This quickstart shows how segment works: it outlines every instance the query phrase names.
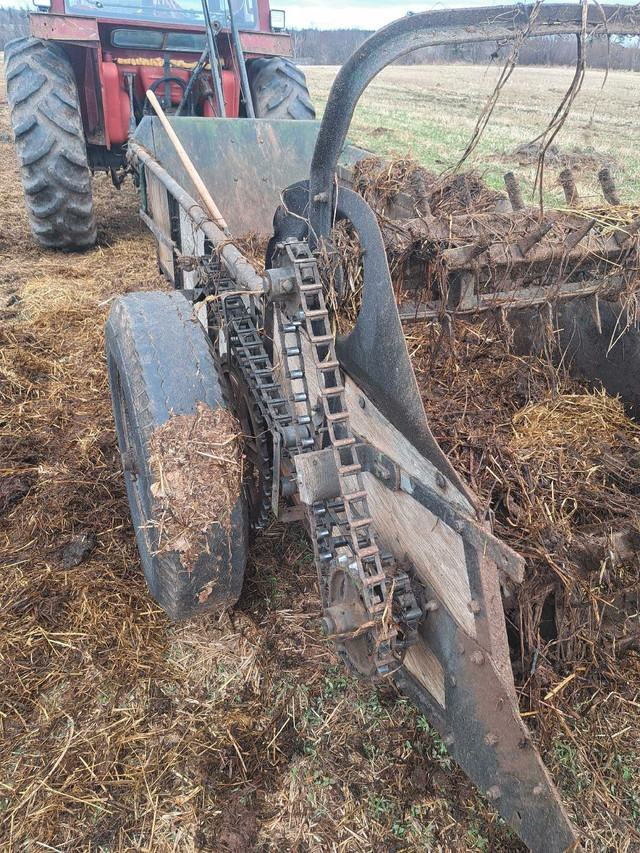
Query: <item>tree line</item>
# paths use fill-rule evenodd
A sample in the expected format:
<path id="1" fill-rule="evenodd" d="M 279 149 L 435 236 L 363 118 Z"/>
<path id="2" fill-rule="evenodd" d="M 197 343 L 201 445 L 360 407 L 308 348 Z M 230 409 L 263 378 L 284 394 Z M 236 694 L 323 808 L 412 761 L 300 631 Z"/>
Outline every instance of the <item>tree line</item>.
<path id="1" fill-rule="evenodd" d="M 300 29 L 291 32 L 294 59 L 305 64 L 330 65 L 342 65 L 350 55 L 373 32 L 356 29 L 334 30 Z M 498 45 L 494 42 L 448 45 L 414 51 L 398 61 L 403 64 L 431 64 L 470 63 L 483 65 L 503 62 L 510 50 L 510 45 Z M 636 38 L 632 39 L 593 37 L 587 43 L 587 63 L 589 67 L 636 71 L 640 73 L 640 41 Z M 576 63 L 577 39 L 572 36 L 548 36 L 529 40 L 521 46 L 518 59 L 519 64 L 546 66 L 552 65 L 567 66 Z M 0 50 L 4 49 L 5 42 L 28 34 L 28 11 L 24 9 L 0 8 Z"/>
<path id="2" fill-rule="evenodd" d="M 342 65 L 349 56 L 373 32 L 355 29 L 339 30 L 300 29 L 291 33 L 294 56 L 302 64 Z M 467 63 L 485 65 L 492 62 L 499 63 L 505 60 L 511 49 L 511 44 L 498 45 L 493 41 L 479 43 L 447 45 L 413 51 L 397 61 L 401 64 L 434 64 Z M 591 37 L 587 45 L 587 63 L 589 67 L 636 71 L 640 72 L 640 39 L 621 38 Z M 548 36 L 531 39 L 520 46 L 518 65 L 569 66 L 575 64 L 577 53 L 577 39 L 573 36 Z"/>

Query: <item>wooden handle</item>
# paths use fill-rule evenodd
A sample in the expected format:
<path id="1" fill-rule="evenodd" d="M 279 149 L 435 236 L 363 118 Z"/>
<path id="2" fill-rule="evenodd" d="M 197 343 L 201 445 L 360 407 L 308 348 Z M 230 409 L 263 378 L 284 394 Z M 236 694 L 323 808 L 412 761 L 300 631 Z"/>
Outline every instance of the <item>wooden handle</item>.
<path id="1" fill-rule="evenodd" d="M 147 90 L 146 95 L 149 102 L 153 107 L 176 151 L 184 167 L 189 175 L 214 222 L 228 235 L 230 234 L 228 226 L 221 213 L 175 132 L 168 120 L 153 91 Z"/>

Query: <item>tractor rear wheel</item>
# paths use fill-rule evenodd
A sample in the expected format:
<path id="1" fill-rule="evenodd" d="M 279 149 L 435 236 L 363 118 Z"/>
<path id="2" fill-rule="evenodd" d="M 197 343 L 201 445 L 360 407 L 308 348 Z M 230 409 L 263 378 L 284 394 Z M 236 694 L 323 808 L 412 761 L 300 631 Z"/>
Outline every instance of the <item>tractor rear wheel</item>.
<path id="1" fill-rule="evenodd" d="M 7 92 L 21 179 L 33 235 L 40 245 L 47 248 L 82 251 L 94 246 L 97 237 L 85 140 L 76 83 L 71 64 L 64 50 L 54 43 L 34 38 L 22 38 L 8 43 L 5 48 L 5 68 Z"/>
<path id="2" fill-rule="evenodd" d="M 247 64 L 247 72 L 256 118 L 275 119 L 311 120 L 315 119 L 315 109 L 311 100 L 304 73 L 289 59 L 280 57 L 271 59 L 261 58 L 250 60 Z"/>
<path id="3" fill-rule="evenodd" d="M 152 460 L 152 437 L 172 416 L 197 415 L 201 403 L 213 411 L 227 408 L 208 338 L 191 305 L 181 293 L 147 292 L 130 294 L 115 300 L 107 322 L 105 336 L 108 374 L 117 434 L 131 514 L 142 564 L 151 594 L 172 620 L 188 619 L 204 611 L 221 610 L 235 604 L 241 592 L 248 545 L 248 525 L 246 501 L 238 480 L 238 497 L 233 496 L 225 518 L 201 520 L 200 515 L 188 551 L 160 541 L 167 523 L 167 508 L 159 497 L 157 485 L 162 483 L 162 470 Z M 224 491 L 225 483 L 208 482 L 202 484 L 205 489 L 217 493 Z M 184 512 L 190 498 L 183 496 L 177 510 Z M 190 436 L 198 417 L 190 421 Z"/>

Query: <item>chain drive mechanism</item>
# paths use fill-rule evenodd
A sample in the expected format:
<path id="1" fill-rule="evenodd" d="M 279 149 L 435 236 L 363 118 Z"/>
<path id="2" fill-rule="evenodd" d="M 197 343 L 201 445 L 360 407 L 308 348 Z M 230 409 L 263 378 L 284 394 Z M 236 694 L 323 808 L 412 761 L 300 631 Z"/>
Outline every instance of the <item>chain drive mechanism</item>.
<path id="1" fill-rule="evenodd" d="M 224 332 L 216 348 L 227 352 L 221 358 L 235 365 L 251 399 L 282 452 L 281 458 L 291 473 L 295 473 L 295 456 L 330 448 L 337 473 L 337 494 L 305 506 L 325 612 L 322 623 L 342 658 L 362 676 L 389 675 L 402 661 L 406 648 L 418 639 L 418 626 L 423 616 L 406 573 L 398 571 L 392 554 L 380 551 L 369 509 L 362 469 L 356 452 L 357 440 L 351 431 L 343 381 L 316 259 L 305 242 L 288 241 L 276 246 L 267 299 L 273 307 L 273 328 L 281 359 L 279 380 L 266 347 L 261 315 L 252 296 L 240 294 L 214 257 L 203 269 L 204 290 L 211 298 L 209 314 L 210 331 L 215 338 Z M 314 371 L 320 399 L 311 401 L 307 382 L 308 372 Z M 263 509 L 271 499 L 272 483 L 263 479 Z"/>

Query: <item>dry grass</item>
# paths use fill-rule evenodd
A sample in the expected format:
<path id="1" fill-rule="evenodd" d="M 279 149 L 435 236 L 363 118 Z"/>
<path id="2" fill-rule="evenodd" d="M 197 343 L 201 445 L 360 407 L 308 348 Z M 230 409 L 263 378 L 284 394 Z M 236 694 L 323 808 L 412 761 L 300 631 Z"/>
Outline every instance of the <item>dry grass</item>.
<path id="1" fill-rule="evenodd" d="M 264 851 L 523 851 L 522 846 L 449 760 L 439 738 L 391 688 L 375 690 L 348 677 L 316 629 L 319 605 L 310 550 L 298 529 L 273 525 L 254 543 L 244 595 L 234 613 L 172 626 L 148 597 L 138 560 L 120 471 L 106 384 L 102 331 L 110 297 L 131 290 L 164 286 L 155 268 L 153 243 L 136 219 L 136 196 L 130 185 L 118 196 L 103 177 L 96 179 L 100 239 L 98 248 L 80 257 L 42 252 L 30 241 L 13 155 L 3 91 L 0 87 L 3 213 L 0 233 L 2 304 L 0 371 L 0 495 L 6 503 L 0 522 L 0 668 L 3 688 L 0 703 L 0 849 L 11 851 L 113 852 Z M 638 815 L 636 772 L 637 664 L 631 655 L 619 672 L 603 671 L 601 687 L 587 699 L 579 690 L 581 675 L 542 703 L 551 709 L 537 731 L 546 758 L 576 819 L 592 835 L 590 850 L 631 851 L 637 843 L 631 825 Z M 95 537 L 95 549 L 82 564 L 65 569 L 64 545 L 86 530 Z M 545 669 L 550 690 L 560 687 L 568 671 Z"/>
<path id="2" fill-rule="evenodd" d="M 510 352 L 508 332 L 493 321 L 457 323 L 451 338 L 435 326 L 412 327 L 408 340 L 430 425 L 441 446 L 493 515 L 495 533 L 526 557 L 526 582 L 505 603 L 522 711 L 538 736 L 565 799 L 570 799 L 580 823 L 590 833 L 588 849 L 614 851 L 638 850 L 638 750 L 633 719 L 637 715 L 640 662 L 638 657 L 639 571 L 637 552 L 640 430 L 626 415 L 620 401 L 587 389 L 544 357 L 517 358 Z"/>

